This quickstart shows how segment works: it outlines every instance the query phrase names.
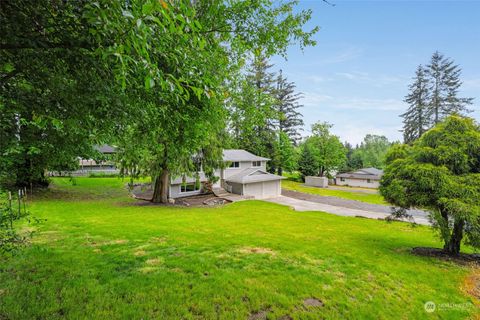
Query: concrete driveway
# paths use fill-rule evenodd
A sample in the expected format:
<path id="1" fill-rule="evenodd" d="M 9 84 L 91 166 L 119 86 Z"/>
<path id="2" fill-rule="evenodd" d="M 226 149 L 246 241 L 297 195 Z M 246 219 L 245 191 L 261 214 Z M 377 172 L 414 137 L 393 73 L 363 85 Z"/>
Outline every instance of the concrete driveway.
<path id="1" fill-rule="evenodd" d="M 320 211 L 329 213 L 341 216 L 362 217 L 376 219 L 384 219 L 390 215 L 384 212 L 378 212 L 369 210 L 365 210 L 355 209 L 339 206 L 326 204 L 322 203 L 303 200 L 285 196 L 280 196 L 273 198 L 263 200 L 274 203 L 288 206 L 292 208 L 297 211 Z M 414 220 L 417 224 L 430 225 L 427 216 L 415 215 Z"/>

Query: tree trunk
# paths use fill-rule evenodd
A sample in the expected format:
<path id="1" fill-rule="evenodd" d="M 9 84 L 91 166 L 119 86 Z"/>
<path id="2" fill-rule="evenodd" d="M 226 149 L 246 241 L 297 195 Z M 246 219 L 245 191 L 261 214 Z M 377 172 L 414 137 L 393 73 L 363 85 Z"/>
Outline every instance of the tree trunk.
<path id="1" fill-rule="evenodd" d="M 153 196 L 151 201 L 155 203 L 168 203 L 168 198 L 169 176 L 169 170 L 164 168 L 161 173 L 161 175 L 156 177 L 154 185 L 154 189 Z"/>
<path id="2" fill-rule="evenodd" d="M 459 219 L 461 220 L 455 220 L 451 236 L 448 242 L 445 243 L 444 248 L 444 249 L 448 254 L 453 255 L 458 255 L 460 252 L 461 243 L 463 236 L 464 220 Z"/>

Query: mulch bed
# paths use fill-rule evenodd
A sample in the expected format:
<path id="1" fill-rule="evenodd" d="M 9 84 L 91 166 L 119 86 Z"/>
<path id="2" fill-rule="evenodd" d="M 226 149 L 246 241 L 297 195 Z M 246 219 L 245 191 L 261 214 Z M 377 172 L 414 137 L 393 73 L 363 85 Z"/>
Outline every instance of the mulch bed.
<path id="1" fill-rule="evenodd" d="M 153 191 L 150 184 L 136 184 L 131 192 L 135 199 L 144 201 L 138 201 L 133 205 L 142 206 L 176 206 L 187 207 L 191 206 L 198 207 L 202 207 L 206 206 L 211 207 L 221 205 L 232 202 L 226 199 L 217 197 L 212 193 L 208 193 L 200 195 L 190 196 L 175 199 L 174 203 L 163 204 L 161 203 L 154 203 L 150 201 L 153 195 Z"/>
<path id="2" fill-rule="evenodd" d="M 438 258 L 443 260 L 456 262 L 462 264 L 469 264 L 474 263 L 480 265 L 480 254 L 473 254 L 461 253 L 457 256 L 451 256 L 441 249 L 437 248 L 423 247 L 416 247 L 412 249 L 412 253 L 419 256 L 433 257 Z"/>

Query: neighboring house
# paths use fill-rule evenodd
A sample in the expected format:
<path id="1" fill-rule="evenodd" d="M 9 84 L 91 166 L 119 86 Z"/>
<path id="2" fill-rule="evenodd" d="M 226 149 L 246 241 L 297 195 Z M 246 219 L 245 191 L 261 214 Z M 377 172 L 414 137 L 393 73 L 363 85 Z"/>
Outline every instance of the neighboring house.
<path id="1" fill-rule="evenodd" d="M 213 187 L 222 187 L 229 192 L 241 195 L 252 196 L 257 199 L 275 197 L 281 195 L 281 181 L 283 177 L 277 175 L 271 174 L 266 171 L 266 162 L 270 159 L 257 156 L 245 150 L 223 150 L 223 160 L 228 166 L 223 169 L 217 169 L 215 173 L 219 180 Z M 177 177 L 171 181 L 169 192 L 169 198 L 175 198 L 200 194 L 204 192 L 204 183 L 208 180 L 203 172 L 199 172 L 199 177 L 198 181 L 195 177 Z"/>
<path id="2" fill-rule="evenodd" d="M 79 159 L 79 164 L 80 168 L 72 173 L 74 175 L 85 175 L 91 173 L 98 173 L 115 174 L 119 172 L 115 165 L 113 161 L 109 160 L 98 162 L 92 159 Z M 100 146 L 95 146 L 94 148 L 108 158 L 112 158 L 113 154 L 116 152 L 114 147 L 107 145 L 102 145 Z"/>
<path id="3" fill-rule="evenodd" d="M 337 174 L 335 180 L 336 185 L 340 185 L 347 186 L 357 187 L 378 188 L 380 183 L 381 176 L 383 175 L 383 171 L 375 168 L 364 168 L 352 172 Z"/>

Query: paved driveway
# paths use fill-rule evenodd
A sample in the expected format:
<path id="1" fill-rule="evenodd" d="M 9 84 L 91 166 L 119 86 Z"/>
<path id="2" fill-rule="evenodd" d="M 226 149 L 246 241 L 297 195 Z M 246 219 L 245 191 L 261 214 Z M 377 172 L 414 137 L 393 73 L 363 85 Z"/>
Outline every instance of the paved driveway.
<path id="1" fill-rule="evenodd" d="M 320 211 L 343 216 L 353 216 L 377 219 L 384 219 L 390 215 L 390 207 L 378 205 L 365 206 L 358 201 L 336 198 L 334 199 L 345 200 L 345 202 L 339 201 L 335 201 L 335 204 L 323 203 L 333 199 L 321 199 L 324 198 L 335 198 L 311 195 L 298 192 L 295 192 L 294 197 L 284 195 L 274 198 L 266 199 L 266 201 L 291 207 L 297 211 Z M 415 222 L 419 224 L 428 225 L 430 224 L 427 217 L 427 213 L 416 210 L 411 212 Z M 283 191 L 282 194 L 286 194 Z"/>

